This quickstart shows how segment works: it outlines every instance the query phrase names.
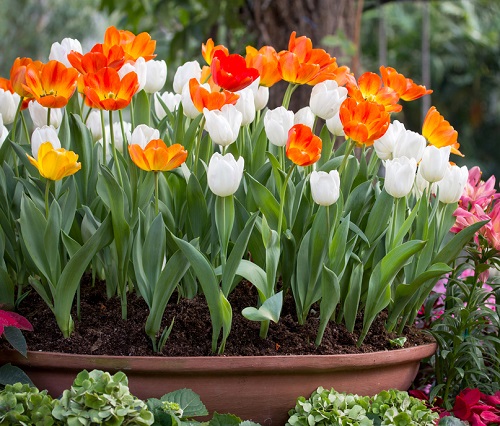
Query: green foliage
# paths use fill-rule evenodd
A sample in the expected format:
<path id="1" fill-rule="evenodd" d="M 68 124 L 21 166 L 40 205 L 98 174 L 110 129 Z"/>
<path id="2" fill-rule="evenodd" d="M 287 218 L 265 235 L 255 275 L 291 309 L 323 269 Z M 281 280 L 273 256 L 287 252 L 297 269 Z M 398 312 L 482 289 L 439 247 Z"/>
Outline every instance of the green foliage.
<path id="1" fill-rule="evenodd" d="M 82 425 L 103 424 L 111 426 L 118 425 L 140 425 L 145 426 L 153 424 L 154 420 L 153 414 L 149 411 L 145 403 L 132 395 L 129 390 L 127 377 L 124 373 L 118 372 L 112 376 L 108 373 L 98 370 L 89 371 L 83 370 L 76 378 L 70 390 L 65 390 L 60 400 L 56 400 L 52 415 L 55 419 L 63 421 L 66 425 Z"/>
<path id="2" fill-rule="evenodd" d="M 63 423 L 53 418 L 51 414 L 53 408 L 54 402 L 52 398 L 45 390 L 41 392 L 36 388 L 27 384 L 15 383 L 16 384 L 6 386 L 4 390 L 0 391 L 0 425 L 10 426 L 19 425 L 50 426 L 63 425 Z"/>
<path id="3" fill-rule="evenodd" d="M 407 392 L 395 390 L 383 391 L 372 397 L 341 393 L 337 392 L 333 389 L 329 391 L 320 386 L 309 398 L 299 397 L 295 408 L 289 411 L 290 417 L 285 426 L 344 425 L 366 426 L 373 425 L 409 425 L 430 426 L 434 425 L 438 415 L 425 406 L 421 400 L 409 396 Z"/>

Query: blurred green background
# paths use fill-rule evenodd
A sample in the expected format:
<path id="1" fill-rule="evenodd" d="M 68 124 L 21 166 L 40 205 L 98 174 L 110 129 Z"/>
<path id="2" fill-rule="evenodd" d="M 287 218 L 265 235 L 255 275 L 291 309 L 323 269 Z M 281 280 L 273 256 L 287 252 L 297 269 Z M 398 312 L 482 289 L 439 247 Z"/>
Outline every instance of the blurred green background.
<path id="1" fill-rule="evenodd" d="M 225 44 L 233 52 L 244 54 L 246 45 L 251 44 L 258 48 L 265 44 L 272 44 L 278 51 L 287 47 L 288 37 L 293 30 L 312 39 L 315 46 L 322 47 L 336 55 L 340 65 L 348 64 L 357 76 L 367 70 L 376 72 L 381 64 L 393 67 L 419 84 L 425 84 L 435 91 L 429 98 L 404 104 L 405 113 L 394 116 L 413 130 L 420 131 L 424 111 L 434 104 L 459 133 L 459 141 L 466 158 L 455 160 L 460 165 L 480 165 L 485 178 L 492 174 L 500 174 L 500 150 L 497 145 L 500 132 L 500 0 L 441 0 L 417 1 L 381 0 L 97 0 L 1 0 L 2 10 L 0 17 L 0 75 L 7 78 L 14 58 L 26 56 L 46 62 L 52 42 L 68 37 L 80 39 L 85 52 L 102 39 L 105 29 L 110 25 L 135 32 L 148 31 L 157 42 L 158 59 L 165 59 L 169 67 L 169 80 L 173 78 L 175 67 L 188 60 L 201 59 L 200 46 L 211 36 L 217 44 Z M 307 99 L 311 88 L 305 88 L 298 98 Z"/>

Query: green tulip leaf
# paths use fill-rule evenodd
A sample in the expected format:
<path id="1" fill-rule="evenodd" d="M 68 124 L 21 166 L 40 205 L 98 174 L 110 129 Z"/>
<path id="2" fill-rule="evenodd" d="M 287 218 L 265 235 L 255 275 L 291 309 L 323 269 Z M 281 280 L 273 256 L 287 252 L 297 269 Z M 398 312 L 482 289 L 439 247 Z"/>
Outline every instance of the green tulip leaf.
<path id="1" fill-rule="evenodd" d="M 270 320 L 276 323 L 278 322 L 280 317 L 282 307 L 283 299 L 283 295 L 281 290 L 280 292 L 267 299 L 258 309 L 253 307 L 248 307 L 243 309 L 242 314 L 244 317 L 252 321 L 268 321 Z"/>

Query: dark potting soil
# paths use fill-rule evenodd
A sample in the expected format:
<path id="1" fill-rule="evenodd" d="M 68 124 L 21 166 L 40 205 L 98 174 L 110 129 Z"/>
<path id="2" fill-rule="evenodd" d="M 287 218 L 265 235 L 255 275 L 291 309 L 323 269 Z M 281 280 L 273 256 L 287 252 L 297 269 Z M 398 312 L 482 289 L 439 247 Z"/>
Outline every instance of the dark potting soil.
<path id="1" fill-rule="evenodd" d="M 168 327 L 175 317 L 173 329 L 161 354 L 155 354 L 144 328 L 149 309 L 143 299 L 134 294 L 128 295 L 128 320 L 122 320 L 120 302 L 117 296 L 107 300 L 104 283 L 98 282 L 92 287 L 89 277 L 84 277 L 81 288 L 81 320 L 77 319 L 74 311 L 75 329 L 70 338 L 64 338 L 58 328 L 52 312 L 33 290 L 20 305 L 19 312 L 33 324 L 34 332 L 24 332 L 29 350 L 101 355 L 152 356 L 211 356 L 211 325 L 209 311 L 204 297 L 200 295 L 191 300 L 183 299 L 178 302 L 175 293 L 167 307 L 161 327 Z M 361 317 L 356 321 L 355 333 L 350 333 L 344 326 L 331 321 L 326 329 L 322 344 L 316 348 L 315 343 L 318 324 L 318 312 L 312 310 L 306 325 L 299 325 L 295 318 L 294 302 L 290 296 L 285 298 L 281 319 L 278 324 L 270 323 L 268 338 L 264 340 L 259 337 L 260 323 L 247 320 L 240 314 L 243 308 L 256 305 L 257 295 L 253 285 L 243 282 L 228 296 L 234 313 L 231 332 L 226 344 L 224 355 L 247 356 L 263 355 L 328 354 L 362 353 L 395 349 L 388 341 L 399 336 L 387 333 L 384 327 L 385 314 L 381 315 L 373 324 L 363 344 L 357 348 L 356 343 L 362 324 Z M 416 329 L 406 327 L 403 334 L 407 337 L 405 348 L 432 342 L 432 338 Z M 9 347 L 3 338 L 0 348 Z"/>

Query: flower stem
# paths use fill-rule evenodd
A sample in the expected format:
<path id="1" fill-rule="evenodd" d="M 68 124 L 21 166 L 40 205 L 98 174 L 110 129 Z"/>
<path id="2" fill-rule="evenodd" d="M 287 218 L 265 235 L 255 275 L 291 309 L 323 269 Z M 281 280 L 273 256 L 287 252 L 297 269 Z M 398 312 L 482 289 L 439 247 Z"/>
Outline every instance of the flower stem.
<path id="1" fill-rule="evenodd" d="M 194 161 L 193 167 L 193 171 L 196 177 L 197 173 L 197 168 L 200 152 L 201 142 L 203 131 L 205 120 L 204 116 L 200 122 L 199 126 L 199 130 L 196 141 Z"/>
<path id="2" fill-rule="evenodd" d="M 51 110 L 50 106 L 48 109 L 47 107 L 47 126 L 50 126 Z"/>
<path id="3" fill-rule="evenodd" d="M 280 194 L 280 212 L 278 222 L 278 238 L 280 238 L 283 219 L 286 190 L 286 189 L 288 181 L 296 165 L 297 164 L 293 163 L 290 168 L 287 174 L 282 187 Z"/>
<path id="4" fill-rule="evenodd" d="M 48 220 L 49 212 L 49 201 L 50 187 L 51 181 L 50 179 L 46 179 L 45 196 L 45 209 L 46 217 Z"/>
<path id="5" fill-rule="evenodd" d="M 116 169 L 117 169 L 120 186 L 123 187 L 123 181 L 121 173 L 121 169 L 116 149 L 114 134 L 113 124 L 112 117 L 112 110 L 110 110 L 109 113 L 110 133 L 112 149 L 112 152 L 115 164 Z M 123 143 L 126 143 L 125 139 Z"/>
<path id="6" fill-rule="evenodd" d="M 282 106 L 288 109 L 290 103 L 291 97 L 293 93 L 296 89 L 298 86 L 297 84 L 289 83 L 284 96 Z"/>
<path id="7" fill-rule="evenodd" d="M 100 110 L 101 122 L 102 132 L 103 144 L 102 142 L 103 152 L 103 164 L 106 164 L 107 148 L 106 149 L 107 142 L 106 138 L 105 125 L 104 118 L 104 114 L 103 110 Z"/>
<path id="8" fill-rule="evenodd" d="M 342 173 L 345 168 L 346 167 L 349 156 L 353 150 L 355 145 L 355 142 L 351 139 L 349 142 L 345 152 L 344 155 L 342 162 L 339 169 L 339 175 L 342 174 Z"/>
<path id="9" fill-rule="evenodd" d="M 159 173 L 158 171 L 154 171 L 155 183 L 155 215 L 158 215 L 159 211 Z"/>

